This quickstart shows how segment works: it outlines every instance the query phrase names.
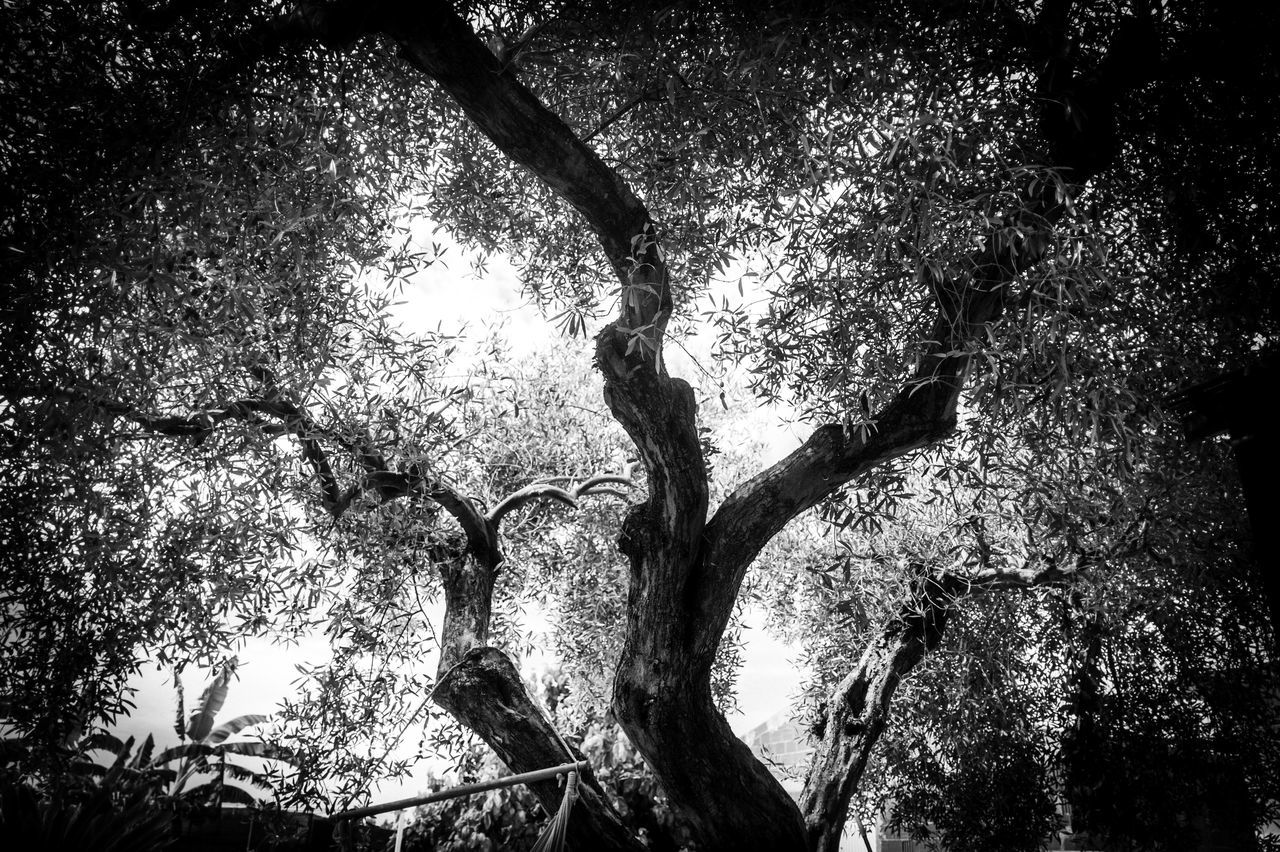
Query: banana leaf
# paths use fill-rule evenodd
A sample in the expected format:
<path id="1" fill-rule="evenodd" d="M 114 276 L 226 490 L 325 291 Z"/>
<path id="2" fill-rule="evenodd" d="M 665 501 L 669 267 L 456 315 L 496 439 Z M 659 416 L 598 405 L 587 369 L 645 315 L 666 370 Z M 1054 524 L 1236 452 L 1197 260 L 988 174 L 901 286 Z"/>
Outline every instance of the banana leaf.
<path id="1" fill-rule="evenodd" d="M 247 728 L 269 720 L 270 716 L 259 714 L 247 714 L 232 719 L 209 732 L 201 741 L 209 745 L 216 745 Z"/>
<path id="2" fill-rule="evenodd" d="M 203 692 L 197 709 L 189 718 L 186 730 L 187 738 L 197 742 L 205 740 L 213 729 L 215 717 L 225 702 L 232 677 L 233 678 L 238 661 L 236 657 L 232 657 L 223 666 L 220 672 Z"/>

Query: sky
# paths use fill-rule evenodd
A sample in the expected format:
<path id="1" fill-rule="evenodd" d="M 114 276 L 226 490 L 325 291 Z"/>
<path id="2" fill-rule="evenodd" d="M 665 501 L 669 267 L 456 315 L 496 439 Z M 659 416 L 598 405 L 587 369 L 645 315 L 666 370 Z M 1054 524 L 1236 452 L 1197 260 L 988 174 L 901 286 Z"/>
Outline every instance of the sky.
<path id="1" fill-rule="evenodd" d="M 467 333 L 472 338 L 485 337 L 487 327 L 500 320 L 514 356 L 528 355 L 542 346 L 587 346 L 587 341 L 560 339 L 553 324 L 522 296 L 516 271 L 501 258 L 490 258 L 482 275 L 475 272 L 465 255 L 444 236 L 421 224 L 414 229 L 414 240 L 446 243 L 445 259 L 414 275 L 392 310 L 408 332 L 434 330 L 447 334 Z M 763 614 L 748 612 L 742 638 L 744 663 L 738 685 L 738 710 L 728 720 L 739 735 L 767 720 L 789 712 L 803 674 L 793 661 L 799 654 L 763 630 Z M 236 651 L 240 664 L 217 722 L 223 722 L 243 714 L 272 712 L 282 699 L 296 695 L 297 665 L 322 663 L 328 656 L 327 641 L 320 635 L 288 648 L 256 639 Z M 117 736 L 154 737 L 159 748 L 179 742 L 174 728 L 176 700 L 171 674 L 148 665 L 134 681 L 136 710 L 113 729 Z M 379 784 L 370 791 L 374 803 L 413 796 L 425 790 L 429 771 L 439 773 L 441 765 L 424 762 L 410 778 Z M 765 414 L 758 431 L 767 436 L 769 463 L 799 443 L 799 434 L 778 417 Z M 188 714 L 195 707 L 211 673 L 189 669 L 183 676 L 185 709 Z M 695 368 L 686 354 L 677 350 L 668 358 L 668 366 L 677 376 Z M 544 668 L 550 661 L 537 657 L 520 661 L 526 674 Z M 410 732 L 404 737 L 410 747 L 418 738 Z M 696 341 L 685 345 L 696 351 Z"/>

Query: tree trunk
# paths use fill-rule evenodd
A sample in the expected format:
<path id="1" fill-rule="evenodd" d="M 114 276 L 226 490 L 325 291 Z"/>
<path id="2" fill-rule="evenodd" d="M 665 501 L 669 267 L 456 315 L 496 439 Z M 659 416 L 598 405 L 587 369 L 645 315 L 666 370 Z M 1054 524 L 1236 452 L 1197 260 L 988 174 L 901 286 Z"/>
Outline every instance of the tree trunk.
<path id="1" fill-rule="evenodd" d="M 506 655 L 491 646 L 471 649 L 438 680 L 432 698 L 489 745 L 509 769 L 517 773 L 558 765 L 573 760 L 586 760 L 579 751 L 567 747 L 540 706 L 530 698 L 517 670 Z M 567 825 L 570 849 L 636 852 L 644 848 L 622 822 L 590 769 L 581 774 L 578 790 L 579 798 Z M 553 780 L 529 785 L 548 815 L 556 813 L 563 795 L 563 787 Z"/>
<path id="2" fill-rule="evenodd" d="M 691 683 L 689 672 L 667 665 L 651 666 L 644 656 L 628 649 L 615 681 L 614 710 L 626 732 L 661 781 L 664 791 L 693 829 L 700 848 L 715 849 L 805 850 L 806 846 L 799 811 L 784 789 L 732 730 L 715 706 L 706 683 Z"/>
<path id="3" fill-rule="evenodd" d="M 493 589 L 503 557 L 498 546 L 498 518 L 460 511 L 454 516 L 463 524 L 467 545 L 457 544 L 453 553 L 436 553 L 447 603 L 441 634 L 441 653 L 433 700 L 484 741 L 513 773 L 523 773 L 584 759 L 581 753 L 568 747 L 543 709 L 531 698 L 515 666 L 501 650 L 487 646 Z M 571 849 L 613 852 L 638 852 L 644 848 L 628 829 L 589 769 L 580 776 L 579 799 L 570 818 L 567 834 Z M 529 785 L 548 815 L 557 813 L 563 793 L 553 780 Z M 463 502 L 456 494 L 443 499 Z"/>
<path id="4" fill-rule="evenodd" d="M 804 850 L 805 841 L 798 809 L 779 783 L 734 734 L 711 698 L 710 677 L 715 642 L 705 653 L 706 601 L 690 591 L 698 588 L 707 506 L 707 478 L 695 424 L 696 405 L 691 388 L 684 381 L 668 378 L 658 365 L 626 353 L 627 333 L 611 326 L 597 340 L 597 364 L 606 377 L 606 398 L 614 414 L 636 443 L 648 473 L 649 502 L 630 508 L 619 542 L 631 565 L 625 642 L 615 676 L 613 707 L 621 726 L 659 779 L 673 806 L 691 826 L 701 849 Z"/>
<path id="5" fill-rule="evenodd" d="M 800 800 L 810 849 L 816 852 L 838 852 L 850 801 L 858 786 L 872 750 L 885 728 L 890 702 L 900 682 L 941 639 L 947 622 L 949 596 L 941 596 L 937 584 L 926 580 L 923 593 L 916 595 L 912 604 L 882 630 L 878 638 L 866 650 L 857 667 L 842 680 L 821 712 L 816 731 L 820 737 Z"/>

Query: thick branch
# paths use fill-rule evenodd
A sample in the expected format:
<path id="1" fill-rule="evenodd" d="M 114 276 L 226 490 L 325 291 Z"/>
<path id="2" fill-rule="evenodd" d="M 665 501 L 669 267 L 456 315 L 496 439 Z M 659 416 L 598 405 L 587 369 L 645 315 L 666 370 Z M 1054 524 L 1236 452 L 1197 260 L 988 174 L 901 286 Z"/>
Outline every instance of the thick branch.
<path id="1" fill-rule="evenodd" d="M 1066 213 L 1070 202 L 1051 181 L 1031 181 L 1024 189 L 1021 209 L 1002 222 L 963 266 L 968 273 L 928 278 L 939 309 L 921 365 L 884 408 L 874 414 L 869 430 L 850 434 L 837 425 L 822 426 L 795 452 L 736 489 L 721 506 L 707 526 L 708 545 L 700 591 L 707 611 L 695 649 L 701 664 L 709 667 L 747 567 L 763 547 L 788 521 L 875 466 L 946 437 L 955 427 L 956 410 L 972 354 L 982 342 L 985 328 L 1002 316 L 1009 287 L 1019 275 L 1041 262 L 1050 244 L 1049 230 Z M 1037 88 L 1043 105 L 1040 126 L 1052 165 L 1071 180 L 1067 195 L 1116 161 L 1113 112 L 1117 100 L 1142 82 L 1141 66 L 1129 58 L 1154 38 L 1149 30 L 1130 22 L 1120 28 L 1104 61 L 1087 77 L 1077 76 L 1058 48 L 1068 43 L 1066 31 L 1070 0 L 1056 0 L 1045 5 L 1039 25 L 1052 45 Z M 1092 107 L 1082 120 L 1079 106 L 1086 102 Z"/>
<path id="2" fill-rule="evenodd" d="M 541 707 L 529 697 L 518 672 L 505 654 L 491 647 L 476 648 L 440 676 L 432 698 L 485 741 L 513 773 L 557 765 L 572 760 L 585 760 L 580 752 L 566 745 Z M 638 852 L 644 848 L 625 827 L 589 768 L 581 777 L 579 791 L 582 798 L 567 826 L 570 849 L 593 850 L 626 850 Z M 563 794 L 554 780 L 529 785 L 548 814 L 555 814 Z"/>
<path id="3" fill-rule="evenodd" d="M 500 62 L 461 17 L 446 2 L 387 1 L 365 20 L 365 25 L 398 41 L 404 58 L 436 81 L 456 101 L 477 128 L 514 162 L 528 169 L 581 213 L 599 238 L 609 260 L 625 287 L 638 288 L 624 293 L 623 327 L 632 331 L 649 328 L 660 333 L 664 313 L 671 309 L 665 267 L 648 211 L 623 180 L 562 121 L 517 79 L 511 68 Z"/>
<path id="4" fill-rule="evenodd" d="M 700 583 L 705 615 L 705 628 L 694 649 L 701 663 L 709 668 L 747 567 L 762 548 L 786 523 L 873 467 L 944 438 L 954 428 L 957 404 L 968 359 L 962 355 L 933 357 L 933 367 L 922 366 L 913 381 L 904 386 L 893 400 L 877 414 L 872 428 L 852 431 L 834 424 L 817 429 L 800 448 L 735 490 L 721 505 L 707 527 L 708 550 Z"/>
<path id="5" fill-rule="evenodd" d="M 600 237 L 609 258 L 625 279 L 632 237 L 643 232 L 650 219 L 646 208 L 618 176 L 502 64 L 446 2 L 391 2 L 380 24 L 381 30 L 400 43 L 405 59 L 438 82 L 458 103 L 478 129 L 512 160 L 530 170 L 580 212 Z"/>
<path id="6" fill-rule="evenodd" d="M 622 327 L 630 331 L 644 330 L 656 347 L 671 304 L 665 265 L 647 209 L 620 177 L 563 122 L 517 79 L 512 65 L 497 58 L 445 0 L 298 0 L 287 13 L 254 24 L 226 48 L 225 60 L 216 68 L 209 85 L 251 72 L 257 62 L 287 45 L 315 42 L 337 50 L 348 49 L 366 36 L 383 35 L 398 43 L 403 59 L 435 80 L 458 103 L 476 127 L 506 155 L 530 171 L 579 211 L 599 238 L 607 256 L 623 284 L 636 290 L 624 290 Z M 172 3 L 153 10 L 133 1 L 125 11 L 137 26 L 165 29 L 186 17 L 192 4 Z"/>
<path id="7" fill-rule="evenodd" d="M 1080 562 L 1065 567 L 1055 562 L 1039 562 L 1017 567 L 990 567 L 968 572 L 946 572 L 922 577 L 913 587 L 913 594 L 865 651 L 857 666 L 835 687 L 822 710 L 815 731 L 819 738 L 800 801 L 811 851 L 837 852 L 849 805 L 874 747 L 885 727 L 890 702 L 901 680 L 940 642 L 955 602 L 974 592 L 993 589 L 1027 588 L 1069 582 L 1086 566 Z"/>
<path id="8" fill-rule="evenodd" d="M 507 514 L 535 500 L 554 499 L 576 508 L 578 498 L 596 490 L 596 483 L 606 482 L 632 483 L 629 476 L 602 475 L 589 478 L 579 485 L 566 488 L 547 482 L 533 484 L 513 492 L 486 515 L 481 515 L 473 502 L 451 490 L 427 494 L 461 519 L 466 536 L 465 546 L 446 545 L 443 552 L 437 555 L 446 602 L 441 640 L 442 654 L 439 666 L 442 674 L 471 650 L 485 646 L 488 642 L 494 586 L 505 558 L 501 549 L 501 522 Z"/>

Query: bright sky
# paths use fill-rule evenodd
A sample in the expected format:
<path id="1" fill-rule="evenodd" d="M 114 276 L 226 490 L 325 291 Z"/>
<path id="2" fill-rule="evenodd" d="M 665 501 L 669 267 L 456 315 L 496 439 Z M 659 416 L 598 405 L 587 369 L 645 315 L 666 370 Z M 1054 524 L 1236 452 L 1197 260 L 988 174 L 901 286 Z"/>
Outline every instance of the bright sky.
<path id="1" fill-rule="evenodd" d="M 520 286 L 514 269 L 499 258 L 491 258 L 482 278 L 473 273 L 466 257 L 451 246 L 444 263 L 438 263 L 413 278 L 394 311 L 409 331 L 436 329 L 454 335 L 466 329 L 472 338 L 484 337 L 484 329 L 501 317 L 514 354 L 529 354 L 541 345 L 588 346 L 587 341 L 558 339 L 554 325 L 520 297 Z M 788 712 L 803 674 L 791 660 L 797 653 L 763 631 L 763 616 L 749 612 L 743 634 L 744 664 L 738 686 L 739 711 L 728 719 L 739 735 L 777 714 Z M 287 649 L 260 639 L 237 651 L 240 662 L 237 681 L 232 683 L 218 723 L 246 713 L 270 713 L 282 699 L 294 695 L 299 676 L 294 664 L 323 662 L 328 656 L 327 642 L 320 636 Z M 170 674 L 150 667 L 136 680 L 138 709 L 114 729 L 118 737 L 134 736 L 140 741 L 151 733 L 161 748 L 179 742 L 174 728 L 176 698 Z M 407 780 L 382 784 L 373 791 L 373 802 L 416 796 L 426 787 L 427 765 Z M 770 456 L 779 457 L 798 443 L 798 435 L 773 418 L 762 427 L 770 437 Z M 186 712 L 190 714 L 208 680 L 209 672 L 188 670 L 183 676 Z M 675 374 L 684 374 L 693 368 L 687 357 L 676 351 L 667 363 Z M 446 239 L 423 228 L 415 234 L 416 239 L 441 242 Z M 545 666 L 546 660 L 524 660 L 526 671 Z M 411 732 L 404 736 L 411 746 L 418 738 Z"/>

